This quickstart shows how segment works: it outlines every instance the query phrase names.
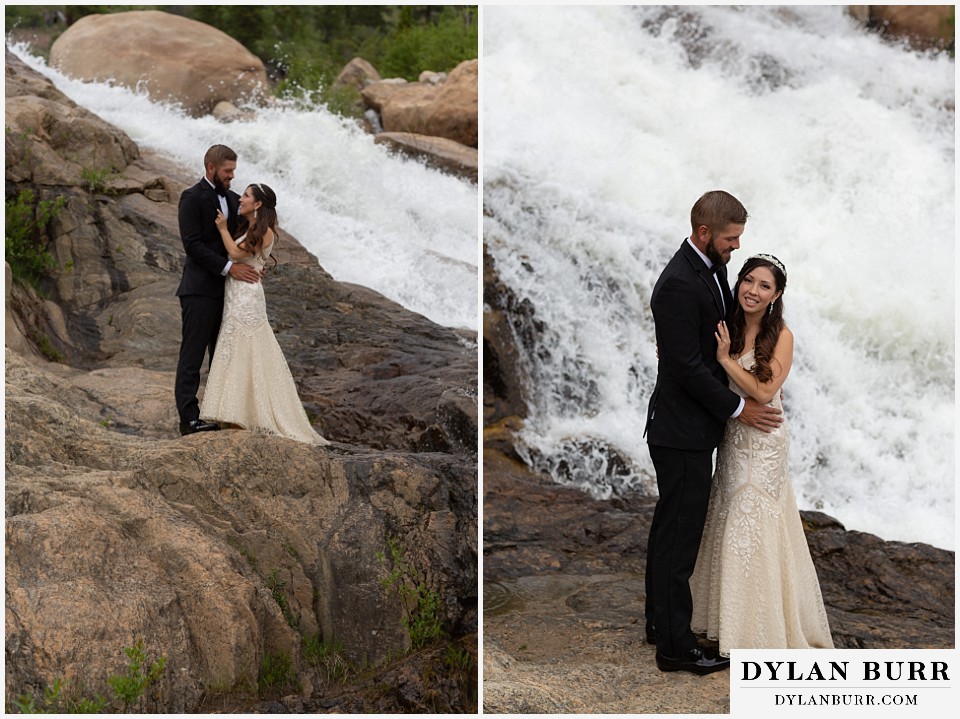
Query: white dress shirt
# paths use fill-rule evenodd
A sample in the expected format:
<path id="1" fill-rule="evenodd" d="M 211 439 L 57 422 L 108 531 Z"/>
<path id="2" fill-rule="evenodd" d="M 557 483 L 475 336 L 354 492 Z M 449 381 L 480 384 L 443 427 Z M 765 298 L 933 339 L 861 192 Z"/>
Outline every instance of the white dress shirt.
<path id="1" fill-rule="evenodd" d="M 226 196 L 222 196 L 218 194 L 217 196 L 221 209 L 222 213 L 225 218 L 229 218 L 229 209 Z M 232 259 L 228 261 L 221 273 L 222 276 L 226 276 L 228 273 L 233 263 Z M 202 178 L 207 181 L 211 188 L 216 189 L 214 184 L 209 181 L 206 177 Z"/>

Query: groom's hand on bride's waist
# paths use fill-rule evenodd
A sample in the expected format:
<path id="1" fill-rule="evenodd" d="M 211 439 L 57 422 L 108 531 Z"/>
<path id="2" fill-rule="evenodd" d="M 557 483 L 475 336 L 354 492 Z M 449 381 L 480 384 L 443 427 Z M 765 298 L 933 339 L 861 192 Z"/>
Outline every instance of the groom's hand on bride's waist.
<path id="1" fill-rule="evenodd" d="M 250 265 L 238 262 L 234 262 L 229 269 L 228 274 L 235 279 L 246 282 L 253 283 L 259 282 L 261 278 L 260 274 L 255 268 Z"/>
<path id="2" fill-rule="evenodd" d="M 782 410 L 776 408 L 761 404 L 751 398 L 746 398 L 744 407 L 737 419 L 744 424 L 768 433 L 773 431 L 778 428 L 783 421 Z"/>

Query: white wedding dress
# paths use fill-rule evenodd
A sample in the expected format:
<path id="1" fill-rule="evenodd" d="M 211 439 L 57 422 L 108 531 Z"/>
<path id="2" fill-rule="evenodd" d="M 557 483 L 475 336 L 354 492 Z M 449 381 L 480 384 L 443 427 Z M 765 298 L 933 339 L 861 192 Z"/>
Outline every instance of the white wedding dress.
<path id="1" fill-rule="evenodd" d="M 719 448 L 703 536 L 690 584 L 693 602 L 692 630 L 720 643 L 720 653 L 728 657 L 732 649 L 793 648 L 832 648 L 833 644 L 816 572 L 809 552 L 789 476 L 787 457 L 790 438 L 785 420 L 773 433 L 766 433 L 730 419 Z M 753 366 L 753 349 L 738 358 L 739 365 L 749 369 Z M 747 395 L 731 380 L 730 387 L 741 396 Z M 782 408 L 779 393 L 769 405 Z"/>
<path id="2" fill-rule="evenodd" d="M 239 281 L 228 276 L 225 281 L 224 307 L 221 327 L 206 384 L 199 416 L 206 420 L 235 424 L 247 429 L 264 432 L 318 445 L 330 444 L 327 440 L 314 431 L 307 417 L 285 358 L 268 321 L 262 284 Z M 272 244 L 256 256 L 239 260 L 261 271 L 273 248 Z"/>

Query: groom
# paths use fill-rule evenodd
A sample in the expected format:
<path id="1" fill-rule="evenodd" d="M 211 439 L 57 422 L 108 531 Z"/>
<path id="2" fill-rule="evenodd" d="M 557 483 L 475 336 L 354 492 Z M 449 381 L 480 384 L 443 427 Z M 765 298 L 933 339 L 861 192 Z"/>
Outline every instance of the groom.
<path id="1" fill-rule="evenodd" d="M 220 429 L 219 424 L 201 421 L 197 397 L 203 360 L 208 351 L 212 360 L 222 318 L 225 278 L 228 274 L 238 280 L 255 283 L 261 279 L 259 273 L 249 265 L 230 261 L 216 225 L 217 210 L 221 211 L 228 219 L 228 228 L 232 235 L 237 227 L 239 196 L 229 189 L 237 164 L 237 154 L 226 145 L 214 145 L 208 149 L 204 157 L 205 177 L 180 195 L 178 216 L 180 235 L 186 254 L 181 282 L 176 293 L 181 303 L 182 337 L 175 381 L 175 394 L 181 435 Z"/>
<path id="2" fill-rule="evenodd" d="M 747 218 L 747 210 L 735 197 L 721 190 L 705 193 L 691 209 L 692 232 L 661 273 L 651 296 L 659 360 L 657 381 L 649 405 L 645 434 L 656 473 L 659 494 L 648 541 L 646 580 L 646 640 L 657 645 L 656 662 L 661 671 L 685 670 L 701 675 L 728 668 L 730 660 L 699 644 L 690 627 L 692 604 L 689 582 L 697 557 L 710 493 L 713 453 L 722 439 L 727 419 L 735 417 L 745 424 L 769 432 L 781 423 L 780 411 L 740 397 L 728 387 L 727 376 L 717 360 L 714 334 L 720 321 L 729 318 L 735 300 L 728 284 L 726 266 L 733 251 L 738 249 Z"/>

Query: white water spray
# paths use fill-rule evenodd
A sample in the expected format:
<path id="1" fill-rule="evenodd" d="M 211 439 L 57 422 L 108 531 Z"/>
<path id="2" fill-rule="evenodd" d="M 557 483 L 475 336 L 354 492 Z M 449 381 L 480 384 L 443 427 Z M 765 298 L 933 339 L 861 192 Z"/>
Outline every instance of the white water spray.
<path id="1" fill-rule="evenodd" d="M 10 48 L 31 67 L 44 75 L 75 102 L 125 131 L 140 147 L 149 148 L 202 175 L 202 156 L 209 145 L 222 142 L 237 151 L 239 159 L 234 188 L 254 182 L 266 183 L 277 191 L 280 225 L 297 237 L 335 279 L 369 287 L 440 324 L 477 330 L 477 187 L 432 169 L 416 161 L 399 157 L 378 146 L 351 121 L 343 120 L 322 107 L 296 108 L 279 104 L 271 109 L 258 109 L 253 121 L 222 123 L 209 116 L 193 119 L 176 107 L 152 102 L 146 95 L 106 83 L 90 83 L 69 79 L 28 53 L 23 45 Z"/>
<path id="2" fill-rule="evenodd" d="M 643 432 L 645 411 L 657 372 L 649 296 L 658 274 L 689 231 L 689 208 L 703 191 L 725 188 L 743 201 L 751 215 L 729 275 L 750 255 L 766 251 L 782 258 L 789 272 L 784 315 L 796 336 L 795 364 L 784 390 L 792 440 L 791 471 L 801 507 L 822 509 L 852 528 L 899 540 L 954 546 L 954 63 L 948 56 L 913 53 L 861 30 L 839 7 L 487 7 L 484 13 L 484 238 L 503 282 L 535 308 L 537 345 L 523 359 L 533 400 L 522 438 L 529 461 L 558 479 L 604 497 L 633 488 L 656 490 Z"/>

